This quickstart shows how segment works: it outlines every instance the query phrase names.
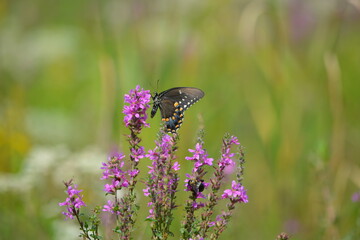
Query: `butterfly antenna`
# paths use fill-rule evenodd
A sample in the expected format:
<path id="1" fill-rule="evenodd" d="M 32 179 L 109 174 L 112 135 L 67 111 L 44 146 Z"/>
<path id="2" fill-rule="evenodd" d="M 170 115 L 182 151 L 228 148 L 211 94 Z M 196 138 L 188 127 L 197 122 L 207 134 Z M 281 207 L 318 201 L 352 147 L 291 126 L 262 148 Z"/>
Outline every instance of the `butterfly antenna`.
<path id="1" fill-rule="evenodd" d="M 157 80 L 156 91 L 158 91 L 158 87 L 160 79 Z"/>

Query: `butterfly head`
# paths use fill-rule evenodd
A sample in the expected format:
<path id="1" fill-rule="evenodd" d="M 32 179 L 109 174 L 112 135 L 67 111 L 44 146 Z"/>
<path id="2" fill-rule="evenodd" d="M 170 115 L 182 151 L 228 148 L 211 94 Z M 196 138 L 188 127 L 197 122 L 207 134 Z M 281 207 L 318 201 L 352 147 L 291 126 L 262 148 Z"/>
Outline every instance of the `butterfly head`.
<path id="1" fill-rule="evenodd" d="M 154 117 L 156 113 L 158 108 L 159 108 L 160 102 L 159 95 L 156 91 L 152 97 L 153 101 L 153 107 L 151 111 L 151 118 L 153 118 Z"/>

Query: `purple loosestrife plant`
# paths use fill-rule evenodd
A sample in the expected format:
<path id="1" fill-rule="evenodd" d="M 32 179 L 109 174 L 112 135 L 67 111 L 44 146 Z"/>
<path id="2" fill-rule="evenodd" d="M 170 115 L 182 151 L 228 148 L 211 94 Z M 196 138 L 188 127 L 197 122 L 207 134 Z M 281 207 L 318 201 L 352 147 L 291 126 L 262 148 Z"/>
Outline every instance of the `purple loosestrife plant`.
<path id="1" fill-rule="evenodd" d="M 125 94 L 124 100 L 128 105 L 124 105 L 123 113 L 125 114 L 124 119 L 125 126 L 130 129 L 130 134 L 127 136 L 130 147 L 130 154 L 131 168 L 134 172 L 134 176 L 130 179 L 129 184 L 129 189 L 132 194 L 133 190 L 136 184 L 136 179 L 138 172 L 138 166 L 140 159 L 145 158 L 145 152 L 144 147 L 138 145 L 142 140 L 137 136 L 140 134 L 143 127 L 151 127 L 146 121 L 147 119 L 147 115 L 146 111 L 150 106 L 149 104 L 151 97 L 150 91 L 141 89 L 139 85 L 134 89 L 130 90 L 129 94 Z"/>
<path id="2" fill-rule="evenodd" d="M 134 219 L 137 209 L 137 205 L 131 206 L 131 204 L 128 192 L 123 197 L 119 198 L 119 196 L 123 189 L 128 189 L 130 185 L 129 184 L 133 178 L 137 175 L 139 171 L 130 169 L 128 170 L 124 170 L 124 163 L 123 159 L 126 157 L 122 154 L 116 154 L 112 157 L 110 157 L 107 163 L 103 163 L 102 169 L 104 170 L 102 179 L 106 179 L 111 180 L 111 184 L 105 184 L 104 189 L 107 195 L 113 195 L 115 200 L 108 200 L 107 204 L 103 208 L 103 212 L 109 212 L 115 215 L 117 222 L 117 227 L 113 230 L 118 233 L 121 239 L 129 239 L 135 219 Z"/>
<path id="3" fill-rule="evenodd" d="M 66 192 L 67 196 L 68 196 L 64 202 L 60 202 L 58 206 L 66 206 L 66 211 L 61 213 L 66 216 L 66 219 L 72 219 L 76 218 L 76 219 L 79 224 L 81 232 L 80 237 L 83 237 L 83 239 L 101 239 L 98 233 L 99 221 L 96 215 L 99 213 L 99 209 L 97 208 L 94 209 L 94 215 L 89 218 L 91 225 L 82 219 L 82 215 L 83 215 L 80 211 L 81 207 L 85 207 L 87 205 L 83 201 L 83 195 L 79 194 L 83 191 L 82 190 L 78 190 L 77 185 L 73 184 L 72 179 L 67 182 L 63 182 L 66 188 Z"/>
<path id="4" fill-rule="evenodd" d="M 102 211 L 111 213 L 115 215 L 117 220 L 116 227 L 113 231 L 118 234 L 118 239 L 131 239 L 131 235 L 134 226 L 136 214 L 139 207 L 135 202 L 136 198 L 134 190 L 136 183 L 136 178 L 139 173 L 138 164 L 141 159 L 145 157 L 145 152 L 144 147 L 138 145 L 141 141 L 139 135 L 144 127 L 148 127 L 146 110 L 150 107 L 149 104 L 151 96 L 149 91 L 141 89 L 138 85 L 136 88 L 131 90 L 124 98 L 125 105 L 123 111 L 125 115 L 124 120 L 125 126 L 130 129 L 130 134 L 127 136 L 130 148 L 130 152 L 129 156 L 130 162 L 130 167 L 125 168 L 125 155 L 121 154 L 116 154 L 108 159 L 108 163 L 103 163 L 101 167 L 104 171 L 101 179 L 106 180 L 110 180 L 110 183 L 104 185 L 104 189 L 107 195 L 111 195 L 115 198 L 109 201 L 102 207 Z M 98 215 L 100 211 L 100 207 L 96 207 L 94 211 L 95 215 L 89 218 L 92 224 L 90 228 L 87 222 L 80 221 L 79 207 L 83 206 L 82 198 L 79 194 L 79 191 L 72 189 L 70 180 L 67 184 L 69 197 L 61 206 L 66 204 L 67 208 L 66 217 L 71 218 L 76 217 L 80 225 L 82 232 L 81 236 L 87 239 L 99 239 L 102 237 L 98 235 L 98 230 L 99 220 Z M 118 196 L 121 190 L 122 197 Z"/>
<path id="5" fill-rule="evenodd" d="M 193 162 L 193 168 L 191 174 L 186 174 L 185 187 L 185 191 L 188 191 L 192 193 L 189 198 L 190 198 L 186 203 L 185 209 L 186 215 L 182 224 L 183 225 L 182 232 L 182 239 L 188 239 L 192 237 L 198 237 L 200 230 L 200 224 L 199 220 L 195 216 L 195 211 L 205 206 L 204 203 L 197 201 L 198 198 L 206 198 L 202 193 L 209 185 L 209 183 L 205 182 L 203 178 L 206 173 L 203 168 L 206 166 L 213 166 L 213 159 L 208 157 L 207 151 L 203 148 L 202 131 L 194 150 L 189 148 L 189 152 L 194 154 L 193 156 L 184 158 L 187 160 Z"/>
<path id="6" fill-rule="evenodd" d="M 203 146 L 202 136 L 201 134 L 194 150 L 188 149 L 194 155 L 190 157 L 186 157 L 186 160 L 193 161 L 193 166 L 192 175 L 188 174 L 185 181 L 186 185 L 186 191 L 191 191 L 192 194 L 186 204 L 186 215 L 183 221 L 181 230 L 182 234 L 182 239 L 206 239 L 218 239 L 219 235 L 224 231 L 235 207 L 235 204 L 242 202 L 246 203 L 248 201 L 245 188 L 241 185 L 243 173 L 244 155 L 241 147 L 238 151 L 239 158 L 236 176 L 236 180 L 232 181 L 232 189 L 226 189 L 221 196 L 218 193 L 225 180 L 225 169 L 230 166 L 234 167 L 236 163 L 233 159 L 236 154 L 231 151 L 231 147 L 235 145 L 240 145 L 237 138 L 233 136 L 226 135 L 223 140 L 222 155 L 214 166 L 213 159 L 209 158 Z M 215 221 L 211 221 L 215 207 L 220 201 L 226 199 L 230 202 L 226 205 L 227 209 L 222 211 L 222 213 L 216 217 Z M 212 166 L 214 170 L 213 177 L 210 178 L 210 183 L 205 182 L 204 178 L 206 173 L 204 167 L 208 166 Z M 210 193 L 205 195 L 201 192 L 210 186 Z M 201 213 L 197 214 L 195 213 L 201 210 Z"/>
<path id="7" fill-rule="evenodd" d="M 181 168 L 178 162 L 174 162 L 176 147 L 177 135 L 170 136 L 161 132 L 158 142 L 157 140 L 155 150 L 149 150 L 147 156 L 152 162 L 148 172 L 149 176 L 146 182 L 146 189 L 144 189 L 144 195 L 150 198 L 148 205 L 150 207 L 149 214 L 147 218 L 150 223 L 153 235 L 153 239 L 166 239 L 174 234 L 169 230 L 173 219 L 173 210 L 177 207 L 175 204 L 175 195 L 179 179 L 177 171 Z"/>
<path id="8" fill-rule="evenodd" d="M 83 195 L 79 194 L 83 191 L 77 189 L 77 185 L 72 184 L 72 180 L 68 181 L 70 182 L 64 182 L 65 187 L 67 188 L 66 192 L 68 196 L 64 202 L 59 203 L 59 206 L 66 206 L 66 212 L 62 212 L 62 214 L 66 216 L 67 219 L 73 219 L 78 216 L 80 212 L 80 208 L 87 205 L 82 201 Z"/>
<path id="9" fill-rule="evenodd" d="M 69 219 L 77 219 L 81 232 L 80 236 L 84 239 L 103 239 L 98 232 L 100 221 L 98 216 L 101 211 L 113 215 L 116 220 L 116 226 L 113 230 L 117 235 L 117 239 L 131 239 L 137 214 L 139 207 L 136 201 L 135 190 L 138 176 L 140 172 L 138 165 L 143 158 L 148 158 L 151 162 L 145 182 L 146 188 L 142 191 L 150 200 L 147 205 L 150 209 L 147 219 L 150 223 L 152 234 L 152 239 L 166 239 L 174 234 L 170 230 L 173 218 L 173 210 L 178 207 L 175 202 L 179 178 L 180 163 L 175 161 L 179 135 L 176 133 L 169 135 L 161 131 L 155 143 L 156 145 L 154 149 L 147 151 L 140 145 L 141 139 L 139 135 L 144 127 L 148 127 L 146 110 L 148 109 L 151 96 L 149 92 L 137 87 L 124 96 L 125 105 L 123 111 L 124 115 L 124 124 L 131 131 L 127 138 L 129 145 L 129 156 L 119 153 L 113 154 L 106 163 L 102 163 L 103 174 L 101 179 L 108 181 L 104 186 L 105 194 L 111 196 L 103 206 L 95 208 L 94 215 L 86 218 L 80 213 L 80 209 L 85 206 L 81 192 L 71 181 L 65 183 L 68 197 L 60 206 L 66 206 L 66 211 L 62 213 Z M 228 135 L 224 136 L 220 159 L 215 162 L 213 158 L 209 158 L 203 142 L 203 131 L 200 136 L 194 149 L 189 149 L 191 156 L 184 158 L 194 165 L 191 173 L 186 174 L 185 185 L 185 191 L 191 194 L 185 204 L 185 214 L 181 228 L 181 239 L 191 239 L 195 240 L 208 239 L 217 239 L 225 229 L 237 204 L 248 202 L 246 191 L 242 185 L 244 157 L 243 149 L 238 147 L 237 158 L 232 146 L 241 146 L 236 137 Z M 234 169 L 236 169 L 236 176 L 231 185 L 228 189 L 223 190 L 227 180 Z M 215 208 L 221 200 L 225 202 L 226 208 L 215 216 Z M 213 174 L 205 180 L 208 169 Z"/>
<path id="10" fill-rule="evenodd" d="M 102 210 L 115 214 L 117 221 L 117 225 L 114 231 L 119 234 L 120 239 L 130 239 L 130 237 L 134 227 L 136 215 L 139 208 L 138 204 L 136 202 L 136 195 L 134 189 L 137 182 L 136 178 L 139 173 L 138 165 L 140 160 L 145 157 L 144 147 L 138 145 L 142 140 L 138 137 L 143 127 L 148 127 L 146 110 L 151 106 L 149 104 L 151 96 L 149 91 L 141 89 L 139 85 L 134 89 L 130 90 L 129 94 L 125 94 L 124 99 L 125 105 L 123 110 L 125 126 L 130 129 L 130 134 L 127 136 L 130 147 L 130 170 L 124 170 L 123 168 L 125 163 L 122 160 L 125 156 L 120 154 L 109 159 L 107 164 L 103 163 L 103 167 L 104 171 L 102 179 L 111 179 L 111 184 L 105 184 L 105 191 L 109 194 L 114 195 L 114 201 L 109 200 Z M 124 195 L 119 199 L 117 192 L 122 190 Z M 129 191 L 123 191 L 125 188 Z"/>

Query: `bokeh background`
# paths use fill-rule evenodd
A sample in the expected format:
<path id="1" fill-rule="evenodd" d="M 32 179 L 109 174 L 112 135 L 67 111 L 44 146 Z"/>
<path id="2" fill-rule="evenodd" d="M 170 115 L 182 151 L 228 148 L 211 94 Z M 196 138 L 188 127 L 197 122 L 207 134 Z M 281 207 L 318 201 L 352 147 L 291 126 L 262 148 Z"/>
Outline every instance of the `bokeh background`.
<path id="1" fill-rule="evenodd" d="M 177 86 L 192 86 L 202 88 L 206 94 L 204 98 L 188 110 L 180 134 L 178 157 L 182 163 L 181 182 L 190 167 L 182 159 L 188 154 L 186 149 L 195 147 L 196 133 L 202 125 L 205 129 L 205 145 L 211 157 L 219 158 L 222 136 L 227 132 L 236 135 L 246 150 L 245 186 L 248 190 L 249 202 L 238 207 L 230 224 L 220 239 L 273 239 L 282 231 L 289 233 L 293 239 L 360 239 L 359 202 L 352 202 L 352 195 L 360 189 L 360 0 L 284 0 L 168 1 L 72 0 L 54 1 L 36 0 L 28 1 L 0 0 L 0 239 L 77 239 L 78 228 L 73 221 L 64 221 L 58 202 L 65 200 L 63 180 L 74 179 L 84 191 L 85 200 L 90 207 L 105 203 L 100 165 L 113 150 L 128 151 L 124 135 L 127 131 L 122 124 L 123 95 L 138 84 L 154 92 Z M 146 201 L 139 188 L 139 200 L 142 206 L 134 239 L 149 239 L 150 233 L 148 222 L 143 221 L 147 213 Z M 149 120 L 151 128 L 144 130 L 142 136 L 146 149 L 152 148 L 160 125 L 159 115 Z M 177 240 L 183 208 L 176 210 L 176 218 L 172 229 Z M 187 194 L 179 191 L 178 204 L 186 200 Z M 148 161 L 140 165 L 145 172 Z"/>

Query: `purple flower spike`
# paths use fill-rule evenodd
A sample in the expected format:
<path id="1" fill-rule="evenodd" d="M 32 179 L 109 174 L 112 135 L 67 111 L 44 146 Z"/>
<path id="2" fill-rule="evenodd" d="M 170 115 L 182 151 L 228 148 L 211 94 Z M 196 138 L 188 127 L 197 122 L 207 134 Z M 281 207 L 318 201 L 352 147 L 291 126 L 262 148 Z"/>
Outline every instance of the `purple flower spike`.
<path id="1" fill-rule="evenodd" d="M 77 187 L 77 185 L 71 186 L 73 185 L 69 185 L 67 186 L 67 190 L 66 192 L 68 196 L 64 202 L 59 203 L 59 206 L 66 206 L 66 212 L 62 212 L 62 214 L 66 216 L 66 219 L 72 219 L 77 215 L 79 210 L 82 206 L 86 206 L 82 199 L 84 197 L 79 193 L 83 191 L 82 190 L 78 190 Z"/>
<path id="2" fill-rule="evenodd" d="M 237 137 L 233 136 L 232 136 L 227 139 L 226 138 L 224 144 L 224 148 L 222 151 L 222 155 L 221 159 L 218 164 L 220 166 L 218 167 L 234 166 L 235 164 L 236 163 L 232 160 L 232 156 L 233 158 L 235 154 L 233 153 L 231 153 L 231 149 L 232 145 L 240 145 L 239 141 L 238 141 Z"/>
<path id="3" fill-rule="evenodd" d="M 149 150 L 146 157 L 150 159 L 152 163 L 149 167 L 149 176 L 146 182 L 146 187 L 143 191 L 145 196 L 150 198 L 148 205 L 150 207 L 149 212 L 148 219 L 157 220 L 153 222 L 161 222 L 163 226 L 166 226 L 163 230 L 158 229 L 156 224 L 151 225 L 153 231 L 157 232 L 158 236 L 169 231 L 167 230 L 172 221 L 172 212 L 177 206 L 175 203 L 175 195 L 179 179 L 177 172 L 180 168 L 180 164 L 178 162 L 174 162 L 175 157 L 174 152 L 176 150 L 175 141 L 171 136 L 166 134 L 162 135 L 160 140 L 156 141 L 156 146 L 153 150 Z"/>
<path id="4" fill-rule="evenodd" d="M 139 171 L 138 169 L 123 171 L 124 161 L 121 160 L 125 157 L 123 154 L 117 154 L 114 156 L 109 158 L 108 162 L 106 163 L 102 163 L 103 167 L 100 168 L 104 170 L 102 179 L 111 179 L 111 184 L 105 184 L 104 189 L 104 191 L 108 194 L 110 194 L 115 195 L 117 190 L 119 190 L 123 188 L 128 188 L 130 184 L 129 183 L 129 179 L 133 178 L 138 175 Z"/>
<path id="5" fill-rule="evenodd" d="M 150 90 L 142 90 L 138 84 L 135 89 L 130 90 L 129 94 L 125 94 L 124 99 L 125 103 L 127 103 L 130 105 L 124 106 L 123 113 L 125 114 L 124 121 L 125 125 L 130 128 L 139 133 L 143 127 L 149 127 L 149 123 L 146 123 L 147 117 L 146 110 L 150 107 L 149 103 L 151 98 Z"/>
<path id="6" fill-rule="evenodd" d="M 198 143 L 197 142 L 195 149 L 196 150 L 190 149 L 189 148 L 189 152 L 193 153 L 193 156 L 189 157 L 185 157 L 186 160 L 194 161 L 194 167 L 193 172 L 197 172 L 198 169 L 204 165 L 207 165 L 212 166 L 213 158 L 208 158 L 208 154 L 207 153 L 203 148 L 202 144 Z"/>
<path id="7" fill-rule="evenodd" d="M 224 192 L 222 196 L 222 199 L 230 199 L 230 201 L 234 203 L 237 202 L 242 202 L 247 203 L 248 201 L 248 196 L 247 196 L 245 188 L 240 184 L 235 181 L 232 181 L 232 187 L 233 188 L 224 190 Z"/>
<path id="8" fill-rule="evenodd" d="M 108 158 L 108 162 L 106 163 L 102 163 L 103 167 L 100 168 L 103 169 L 104 169 L 103 176 L 101 179 L 107 179 L 112 178 L 119 175 L 124 172 L 120 169 L 124 166 L 124 162 L 120 160 L 122 160 L 125 156 L 123 154 L 119 153 L 115 153 L 114 156 Z"/>

